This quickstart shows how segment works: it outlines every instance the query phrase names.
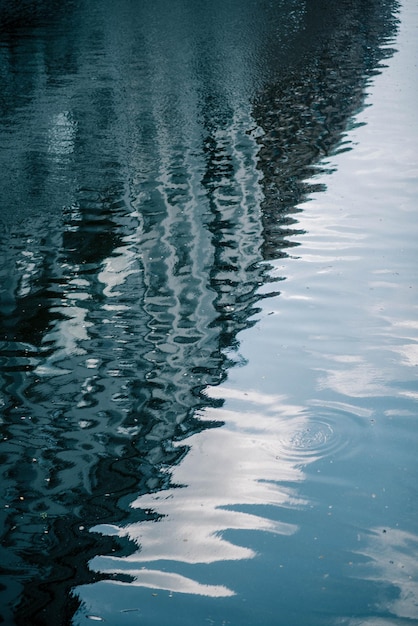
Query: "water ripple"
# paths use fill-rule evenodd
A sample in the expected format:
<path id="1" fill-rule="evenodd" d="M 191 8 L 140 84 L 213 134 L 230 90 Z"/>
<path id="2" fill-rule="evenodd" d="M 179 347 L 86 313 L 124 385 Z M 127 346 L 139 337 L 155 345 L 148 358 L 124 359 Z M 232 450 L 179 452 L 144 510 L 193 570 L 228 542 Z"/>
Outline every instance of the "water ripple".
<path id="1" fill-rule="evenodd" d="M 227 387 L 211 398 L 201 390 L 225 380 L 236 363 L 240 332 L 254 325 L 262 297 L 272 286 L 268 260 L 285 257 L 299 234 L 299 205 L 318 185 L 307 183 L 320 157 L 337 147 L 351 115 L 362 104 L 366 78 L 384 54 L 379 45 L 391 29 L 391 3 L 354 1 L 345 3 L 285 1 L 145 2 L 96 0 L 68 3 L 22 1 L 1 3 L 0 14 L 6 27 L 0 31 L 0 63 L 2 72 L 0 177 L 2 182 L 0 327 L 4 343 L 0 353 L 2 462 L 0 469 L 3 490 L 1 560 L 8 567 L 5 585 L 9 612 L 19 605 L 18 623 L 70 623 L 79 598 L 93 591 L 99 578 L 116 578 L 106 588 L 123 585 L 131 572 L 135 595 L 139 586 L 231 599 L 235 580 L 221 585 L 208 566 L 233 561 L 261 563 L 259 542 L 268 537 L 288 538 L 300 532 L 299 519 L 291 515 L 308 504 L 299 490 L 307 465 L 357 449 L 364 430 L 350 411 L 313 403 L 307 410 L 279 395 L 243 397 L 238 406 L 222 405 Z M 99 621 L 103 607 L 91 607 L 83 618 Z M 39 11 L 34 21 L 27 18 L 35 3 Z M 167 561 L 183 571 L 164 571 Z"/>
<path id="2" fill-rule="evenodd" d="M 338 451 L 344 445 L 331 425 L 325 421 L 319 418 L 316 421 L 311 418 L 307 424 L 293 432 L 288 440 L 282 440 L 285 455 L 290 459 L 295 460 L 308 460 L 314 458 L 322 458 Z"/>

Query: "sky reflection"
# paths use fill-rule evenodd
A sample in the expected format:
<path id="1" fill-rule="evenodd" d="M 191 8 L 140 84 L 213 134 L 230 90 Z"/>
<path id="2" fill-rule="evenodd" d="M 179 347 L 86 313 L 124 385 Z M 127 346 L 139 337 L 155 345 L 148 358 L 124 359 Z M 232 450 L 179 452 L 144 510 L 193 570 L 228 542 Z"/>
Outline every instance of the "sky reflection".
<path id="1" fill-rule="evenodd" d="M 363 579 L 375 581 L 387 590 L 385 603 L 383 608 L 389 613 L 403 620 L 418 620 L 418 565 L 416 557 L 418 550 L 418 535 L 400 529 L 396 527 L 374 527 L 363 534 L 361 542 L 364 546 L 358 550 L 358 554 L 366 558 L 365 562 L 354 569 L 353 575 Z M 383 624 L 398 623 L 390 618 L 382 621 Z M 357 620 L 349 621 L 350 626 L 360 624 Z M 367 621 L 363 623 L 379 623 L 379 620 L 371 622 Z"/>
<path id="2" fill-rule="evenodd" d="M 154 523 L 146 521 L 121 527 L 95 526 L 91 531 L 128 537 L 140 549 L 127 557 L 97 557 L 89 564 L 97 571 L 128 574 L 133 577 L 135 586 L 151 586 L 151 581 L 158 588 L 178 592 L 211 595 L 232 595 L 236 591 L 223 585 L 207 587 L 192 579 L 168 575 L 166 570 L 157 569 L 159 562 L 166 568 L 182 571 L 182 564 L 208 564 L 257 558 L 257 551 L 240 545 L 240 532 L 236 533 L 237 543 L 229 541 L 224 534 L 228 531 L 241 531 L 248 542 L 248 531 L 259 531 L 289 536 L 297 531 L 297 525 L 280 520 L 280 509 L 304 507 L 307 503 L 297 492 L 295 485 L 305 477 L 299 465 L 284 455 L 280 441 L 290 441 L 296 430 L 301 433 L 302 419 L 296 418 L 302 407 L 286 405 L 285 398 L 223 388 L 223 397 L 228 399 L 224 408 L 210 410 L 210 418 L 224 422 L 222 429 L 212 429 L 188 438 L 189 452 L 180 464 L 170 470 L 170 481 L 173 487 L 155 494 L 145 494 L 132 503 L 133 508 L 141 507 L 148 515 L 158 515 Z M 217 388 L 212 388 L 214 398 L 217 394 Z M 271 507 L 279 509 L 271 514 Z M 310 462 L 316 459 L 313 453 Z M 149 566 L 145 571 L 139 568 Z"/>
<path id="3" fill-rule="evenodd" d="M 19 623 L 138 622 L 178 626 L 203 622 L 276 626 L 278 617 L 288 625 L 322 626 L 365 613 L 372 602 L 407 614 L 410 608 L 392 602 L 395 584 L 381 602 L 381 575 L 360 565 L 379 561 L 373 541 L 379 528 L 403 530 L 413 551 L 416 508 L 410 497 L 416 477 L 416 442 L 411 416 L 416 416 L 414 310 L 415 200 L 412 131 L 400 147 L 394 137 L 406 135 L 391 123 L 396 104 L 392 78 L 371 99 L 384 104 L 385 115 L 373 129 L 371 108 L 362 111 L 365 98 L 395 29 L 394 2 L 267 0 L 120 2 L 80 0 L 41 22 L 24 19 L 25 6 L 16 7 L 16 24 L 2 32 L 0 52 L 7 97 L 2 99 L 0 172 L 7 204 L 2 214 L 2 361 L 1 395 L 2 421 L 2 560 L 9 568 L 4 579 L 7 609 Z M 403 550 L 402 536 L 392 548 Z"/>

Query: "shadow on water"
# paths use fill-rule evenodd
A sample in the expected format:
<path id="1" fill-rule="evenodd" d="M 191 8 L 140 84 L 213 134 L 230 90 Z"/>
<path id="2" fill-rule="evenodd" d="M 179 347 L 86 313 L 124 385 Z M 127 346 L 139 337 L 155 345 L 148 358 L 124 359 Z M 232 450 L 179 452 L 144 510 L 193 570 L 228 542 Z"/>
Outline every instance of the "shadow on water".
<path id="1" fill-rule="evenodd" d="M 79 603 L 72 590 L 106 577 L 130 581 L 129 576 L 91 571 L 89 561 L 98 555 L 128 556 L 136 547 L 127 541 L 87 531 L 97 525 L 156 521 L 159 512 L 130 506 L 134 498 L 172 488 L 170 471 L 188 452 L 187 437 L 223 424 L 200 419 L 203 408 L 223 402 L 206 397 L 203 389 L 223 382 L 229 368 L 240 364 L 238 332 L 254 324 L 260 298 L 276 293 L 267 261 L 285 256 L 298 239 L 297 213 L 308 194 L 319 189 L 306 180 L 319 171 L 319 161 L 335 150 L 349 149 L 342 140 L 352 117 L 362 106 L 367 81 L 390 50 L 382 47 L 395 32 L 394 3 L 377 1 L 265 2 L 195 3 L 75 3 L 58 13 L 54 4 L 27 2 L 3 3 L 0 48 L 2 80 L 1 164 L 2 188 L 1 299 L 1 431 L 2 515 L 3 621 L 18 624 L 70 623 Z"/>

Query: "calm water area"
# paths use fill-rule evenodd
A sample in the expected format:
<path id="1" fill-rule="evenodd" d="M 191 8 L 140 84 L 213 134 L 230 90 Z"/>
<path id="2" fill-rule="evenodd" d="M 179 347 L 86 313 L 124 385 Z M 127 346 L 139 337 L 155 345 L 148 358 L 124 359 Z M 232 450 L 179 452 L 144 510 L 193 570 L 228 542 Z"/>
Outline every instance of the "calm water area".
<path id="1" fill-rule="evenodd" d="M 142 626 L 410 626 L 418 624 L 418 117 L 418 3 L 414 0 L 103 0 L 0 0 L 0 623 L 10 626 Z"/>

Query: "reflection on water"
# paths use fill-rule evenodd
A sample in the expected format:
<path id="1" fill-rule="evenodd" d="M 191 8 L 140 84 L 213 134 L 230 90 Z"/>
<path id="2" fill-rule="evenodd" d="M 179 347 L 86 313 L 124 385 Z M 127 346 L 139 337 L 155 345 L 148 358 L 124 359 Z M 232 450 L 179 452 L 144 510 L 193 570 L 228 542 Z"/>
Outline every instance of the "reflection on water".
<path id="1" fill-rule="evenodd" d="M 310 465 L 350 459 L 350 447 L 365 438 L 373 408 L 355 405 L 370 372 L 359 356 L 323 354 L 321 384 L 349 396 L 346 402 L 322 399 L 317 414 L 301 400 L 290 400 L 291 380 L 285 393 L 253 391 L 257 370 L 245 392 L 225 383 L 228 374 L 246 369 L 237 333 L 254 326 L 264 297 L 276 295 L 286 275 L 275 262 L 300 243 L 302 202 L 325 185 L 306 180 L 332 169 L 323 157 L 350 149 L 343 136 L 363 104 L 366 84 L 392 50 L 384 46 L 395 33 L 394 5 L 377 1 L 341 3 L 238 1 L 227 2 L 75 2 L 60 6 L 26 0 L 17 7 L 6 1 L 1 8 L 0 64 L 4 88 L 1 103 L 1 313 L 2 547 L 4 622 L 20 624 L 87 623 L 90 618 L 128 625 L 139 617 L 150 624 L 174 623 L 276 624 L 276 598 L 259 607 L 253 596 L 274 580 L 288 599 L 287 623 L 298 623 L 297 596 L 302 587 L 319 615 L 323 555 L 318 551 L 314 580 L 306 560 L 320 524 L 313 502 L 322 498 L 303 487 Z M 348 600 L 324 610 L 334 616 L 359 614 L 359 599 L 351 613 Z M 403 617 L 415 617 L 406 609 L 408 588 L 399 584 L 402 595 L 392 611 Z M 299 572 L 299 590 L 280 576 L 293 568 Z M 357 553 L 378 563 L 371 542 Z M 378 395 L 378 374 L 366 387 Z M 268 344 L 278 331 L 277 325 L 263 335 Z M 357 588 L 346 579 L 345 588 L 352 597 Z M 327 368 L 330 360 L 345 366 Z M 342 436 L 341 419 L 349 426 Z"/>
<path id="2" fill-rule="evenodd" d="M 257 555 L 254 550 L 231 542 L 223 536 L 224 531 L 241 530 L 256 530 L 287 535 L 295 532 L 295 525 L 260 514 L 256 507 L 261 502 L 267 511 L 271 508 L 296 506 L 303 502 L 289 485 L 302 479 L 302 471 L 287 459 L 281 456 L 280 445 L 273 443 L 289 431 L 288 420 L 300 412 L 301 407 L 286 407 L 280 397 L 258 397 L 253 394 L 243 394 L 240 411 L 217 410 L 219 420 L 228 422 L 228 429 L 216 429 L 204 435 L 199 434 L 189 438 L 190 452 L 172 474 L 173 485 L 162 492 L 140 496 L 131 506 L 147 510 L 149 515 L 161 515 L 158 524 L 129 523 L 120 530 L 114 527 L 97 527 L 92 530 L 113 534 L 127 535 L 141 547 L 138 552 L 126 558 L 106 557 L 94 559 L 91 565 L 101 571 L 125 572 L 134 577 L 136 584 L 178 592 L 224 597 L 236 594 L 234 590 L 223 586 L 204 585 L 183 577 L 181 586 L 175 577 L 172 582 L 165 569 L 171 561 L 177 569 L 180 564 L 195 565 L 249 559 Z M 264 417 L 260 416 L 257 410 L 260 399 L 264 406 Z M 153 569 L 143 569 L 144 563 L 153 565 Z M 161 564 L 165 565 L 162 570 L 156 568 Z M 224 395 L 229 395 L 226 387 Z"/>
<path id="3" fill-rule="evenodd" d="M 366 579 L 374 580 L 382 585 L 396 590 L 388 604 L 387 610 L 402 619 L 416 621 L 418 602 L 418 594 L 416 585 L 417 569 L 416 556 L 418 545 L 418 536 L 395 528 L 385 528 L 381 527 L 371 529 L 364 550 L 359 552 L 361 556 L 365 557 L 365 562 L 362 566 L 362 576 Z M 358 620 L 351 620 L 349 625 L 356 624 Z"/>

